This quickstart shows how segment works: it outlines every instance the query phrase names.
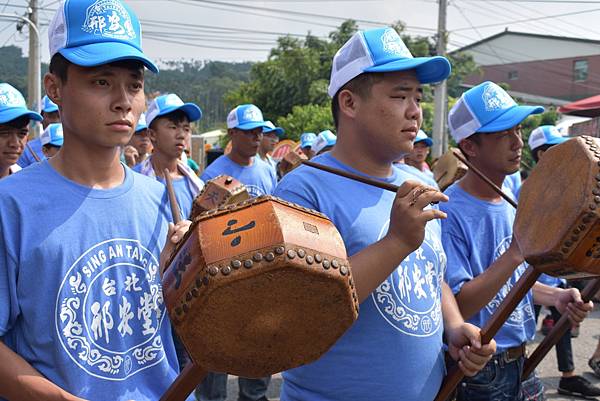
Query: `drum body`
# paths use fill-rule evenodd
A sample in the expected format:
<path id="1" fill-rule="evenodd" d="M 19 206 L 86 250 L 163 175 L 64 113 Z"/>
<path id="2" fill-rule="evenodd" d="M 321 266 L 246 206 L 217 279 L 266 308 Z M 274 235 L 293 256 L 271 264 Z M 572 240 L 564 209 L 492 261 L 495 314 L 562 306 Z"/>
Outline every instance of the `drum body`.
<path id="1" fill-rule="evenodd" d="M 191 213 L 191 220 L 202 213 L 214 209 L 227 205 L 234 204 L 249 199 L 250 197 L 244 185 L 240 182 L 232 177 L 225 175 L 220 175 L 206 182 L 202 190 L 194 200 Z"/>
<path id="2" fill-rule="evenodd" d="M 460 150 L 455 148 L 450 148 L 447 152 L 442 155 L 436 162 L 433 167 L 434 178 L 438 184 L 442 192 L 453 183 L 463 177 L 468 170 L 467 166 L 452 154 L 454 152 L 460 152 Z"/>
<path id="3" fill-rule="evenodd" d="M 176 331 L 194 363 L 210 371 L 225 372 L 246 377 L 261 377 L 311 362 L 328 350 L 356 319 L 359 308 L 343 241 L 332 223 L 323 215 L 272 197 L 265 196 L 205 213 L 197 217 L 168 266 L 163 282 L 165 302 Z"/>
<path id="4" fill-rule="evenodd" d="M 300 154 L 295 152 L 288 152 L 279 163 L 279 169 L 282 177 L 297 167 L 301 165 L 303 160 L 309 160 L 304 154 Z"/>
<path id="5" fill-rule="evenodd" d="M 520 194 L 514 229 L 514 235 L 527 262 L 543 272 L 555 276 L 570 278 L 580 278 L 600 275 L 600 139 L 582 136 L 552 147 L 546 152 L 523 185 Z"/>

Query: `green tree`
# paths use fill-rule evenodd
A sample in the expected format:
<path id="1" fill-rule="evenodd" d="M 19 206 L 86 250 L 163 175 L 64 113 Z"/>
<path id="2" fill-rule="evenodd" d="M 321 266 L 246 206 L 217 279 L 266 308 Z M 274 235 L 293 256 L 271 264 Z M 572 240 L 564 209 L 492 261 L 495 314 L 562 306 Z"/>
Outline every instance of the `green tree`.
<path id="1" fill-rule="evenodd" d="M 319 133 L 319 132 L 327 129 L 334 130 L 333 125 L 333 120 L 330 107 L 325 105 L 308 104 L 293 107 L 292 112 L 284 117 L 280 117 L 277 121 L 278 125 L 285 129 L 285 136 L 291 140 L 298 141 L 302 133 L 307 132 Z"/>

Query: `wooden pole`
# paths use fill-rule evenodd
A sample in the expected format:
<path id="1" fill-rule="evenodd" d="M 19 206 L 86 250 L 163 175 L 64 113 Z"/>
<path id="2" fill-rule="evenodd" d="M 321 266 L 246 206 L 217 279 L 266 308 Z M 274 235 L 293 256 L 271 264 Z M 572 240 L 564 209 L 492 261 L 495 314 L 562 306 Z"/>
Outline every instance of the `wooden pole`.
<path id="1" fill-rule="evenodd" d="M 165 180 L 172 214 L 173 222 L 176 224 L 181 221 L 181 215 L 179 207 L 177 201 L 169 171 L 166 167 L 163 171 L 163 173 Z"/>

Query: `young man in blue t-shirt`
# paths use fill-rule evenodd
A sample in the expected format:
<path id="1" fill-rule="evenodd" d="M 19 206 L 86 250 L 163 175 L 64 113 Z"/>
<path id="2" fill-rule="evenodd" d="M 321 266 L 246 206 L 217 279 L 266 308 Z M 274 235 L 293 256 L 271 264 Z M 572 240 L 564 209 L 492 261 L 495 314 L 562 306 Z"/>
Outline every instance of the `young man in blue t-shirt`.
<path id="1" fill-rule="evenodd" d="M 526 269 L 522 255 L 513 237 L 513 226 L 516 210 L 470 169 L 465 176 L 444 192 L 451 200 L 439 207 L 449 215 L 442 223 L 443 243 L 448 257 L 447 280 L 455 295 L 463 316 L 470 322 L 480 327 L 485 324 Z M 521 122 L 530 115 L 543 112 L 543 107 L 519 106 L 502 88 L 491 82 L 485 82 L 465 92 L 449 113 L 448 121 L 452 136 L 468 159 L 498 186 L 502 186 L 506 176 L 518 170 L 522 152 Z M 591 303 L 583 304 L 578 290 L 549 287 L 538 282 L 517 307 L 496 335 L 497 353 L 481 372 L 472 378 L 466 378 L 458 387 L 458 401 L 494 400 L 503 401 L 543 399 L 543 386 L 535 374 L 522 382 L 521 377 L 526 342 L 532 340 L 535 332 L 534 303 L 555 307 L 564 313 L 566 309 L 574 322 L 580 322 L 591 308 Z"/>
<path id="2" fill-rule="evenodd" d="M 203 183 L 185 162 L 180 161 L 184 151 L 187 139 L 191 134 L 191 122 L 198 121 L 202 115 L 200 108 L 192 103 L 185 103 L 175 94 L 160 95 L 152 101 L 146 114 L 146 121 L 148 128 L 148 133 L 154 149 L 152 155 L 136 166 L 134 170 L 148 176 L 155 178 L 165 185 L 164 170 L 168 169 L 183 220 L 189 218 L 194 198 L 198 195 L 203 187 Z"/>
<path id="3" fill-rule="evenodd" d="M 189 226 L 189 221 L 167 229 L 167 204 L 164 187 L 154 180 L 135 173 L 120 163 L 120 148 L 128 142 L 145 104 L 144 87 L 144 66 L 155 72 L 157 68 L 141 51 L 141 30 L 136 15 L 121 1 L 68 0 L 61 4 L 49 27 L 51 61 L 48 74 L 44 78 L 46 92 L 59 107 L 63 125 L 64 141 L 61 151 L 49 160 L 37 163 L 0 182 L 0 362 L 0 398 L 11 400 L 44 400 L 153 401 L 159 399 L 176 377 L 178 370 L 169 321 L 165 308 L 160 277 L 160 255 L 167 255 Z"/>
<path id="4" fill-rule="evenodd" d="M 444 195 L 393 166 L 393 162 L 412 150 L 412 145 L 422 121 L 422 84 L 445 80 L 450 72 L 450 63 L 443 57 L 414 58 L 392 27 L 357 32 L 334 56 L 329 92 L 338 139 L 331 151 L 313 159 L 317 162 L 399 186 L 397 194 L 302 165 L 284 177 L 278 186 L 275 195 L 323 213 L 328 216 L 340 231 L 349 256 L 360 306 L 358 320 L 318 361 L 283 373 L 282 401 L 316 400 L 321 401 L 409 401 L 431 401 L 437 393 L 445 373 L 443 337 L 448 343 L 450 352 L 465 372 L 471 375 L 484 365 L 495 349 L 494 344 L 481 347 L 479 329 L 464 323 L 450 290 L 442 281 L 447 259 L 442 246 L 439 219 L 446 216 L 430 203 L 448 200 Z"/>
<path id="5" fill-rule="evenodd" d="M 229 114 L 227 120 L 228 134 L 231 138 L 232 148 L 229 154 L 220 156 L 204 170 L 201 178 L 204 182 L 224 174 L 234 177 L 245 185 L 249 193 L 253 197 L 270 194 L 274 191 L 277 181 L 275 170 L 266 163 L 256 156 L 258 152 L 263 135 L 263 129 L 269 129 L 266 121 L 264 121 L 262 113 L 259 108 L 251 104 L 244 104 L 236 107 Z"/>
<path id="6" fill-rule="evenodd" d="M 27 109 L 25 100 L 19 91 L 7 83 L 0 83 L 0 179 L 18 171 L 22 168 L 17 163 L 24 151 L 27 142 L 28 128 L 30 120 L 42 121 L 42 116 L 34 112 Z"/>
<path id="7" fill-rule="evenodd" d="M 42 150 L 42 146 L 40 138 L 34 138 L 28 142 L 24 152 L 22 154 L 17 163 L 20 167 L 24 168 L 38 161 L 32 153 L 33 151 L 40 160 L 46 159 Z M 56 123 L 60 123 L 60 117 L 58 107 L 55 103 L 46 96 L 43 96 L 41 103 L 41 114 L 42 118 L 41 123 L 44 130 L 51 124 Z"/>

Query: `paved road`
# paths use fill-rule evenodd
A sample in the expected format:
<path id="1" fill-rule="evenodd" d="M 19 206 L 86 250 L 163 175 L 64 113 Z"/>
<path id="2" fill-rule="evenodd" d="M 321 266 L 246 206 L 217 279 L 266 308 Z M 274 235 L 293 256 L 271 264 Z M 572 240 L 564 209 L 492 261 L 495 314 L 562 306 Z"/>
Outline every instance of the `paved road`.
<path id="1" fill-rule="evenodd" d="M 573 339 L 573 349 L 575 361 L 575 365 L 577 373 L 582 374 L 594 384 L 600 386 L 600 379 L 593 375 L 587 364 L 590 355 L 594 351 L 600 335 L 600 306 L 597 305 L 586 321 L 581 325 L 579 337 Z M 543 381 L 546 388 L 546 396 L 549 401 L 562 401 L 581 400 L 580 398 L 568 397 L 558 394 L 556 390 L 558 386 L 560 375 L 557 368 L 556 356 L 554 348 L 541 363 L 538 369 L 538 374 Z M 270 400 L 274 401 L 278 400 L 279 390 L 281 383 L 281 375 L 275 375 L 272 380 L 269 390 L 268 396 Z M 236 377 L 230 377 L 228 383 L 228 396 L 227 401 L 237 401 L 237 396 L 238 390 Z M 534 349 L 538 342 L 543 338 L 538 331 L 535 341 L 528 347 L 530 352 Z M 539 317 L 545 316 L 545 312 L 543 309 Z"/>

